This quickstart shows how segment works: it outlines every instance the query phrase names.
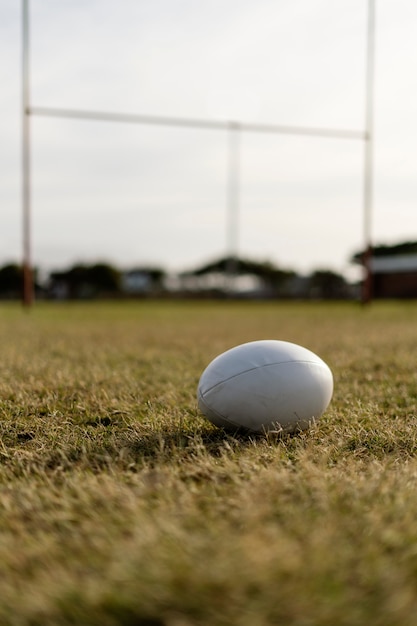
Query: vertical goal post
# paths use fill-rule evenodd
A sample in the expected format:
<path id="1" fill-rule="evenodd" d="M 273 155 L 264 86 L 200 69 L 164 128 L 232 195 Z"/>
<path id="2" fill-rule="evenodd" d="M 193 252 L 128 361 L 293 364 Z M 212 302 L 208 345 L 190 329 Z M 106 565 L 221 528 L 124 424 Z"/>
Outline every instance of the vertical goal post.
<path id="1" fill-rule="evenodd" d="M 227 131 L 229 135 L 228 149 L 229 153 L 227 179 L 227 242 L 230 258 L 236 257 L 238 253 L 240 172 L 240 133 L 262 133 L 364 141 L 363 195 L 364 235 L 365 252 L 363 262 L 365 272 L 362 291 L 362 303 L 371 302 L 372 292 L 372 279 L 371 256 L 372 252 L 371 227 L 373 188 L 373 110 L 375 0 L 368 0 L 368 15 L 366 72 L 365 130 L 360 130 L 304 127 L 225 120 L 218 120 L 112 112 L 95 111 L 37 106 L 32 106 L 30 95 L 30 27 L 29 0 L 22 0 L 22 201 L 23 293 L 22 302 L 25 307 L 31 307 L 34 301 L 34 279 L 32 261 L 31 223 L 32 219 L 31 195 L 31 137 L 30 118 L 34 116 L 92 121 L 99 121 L 147 125 Z"/>

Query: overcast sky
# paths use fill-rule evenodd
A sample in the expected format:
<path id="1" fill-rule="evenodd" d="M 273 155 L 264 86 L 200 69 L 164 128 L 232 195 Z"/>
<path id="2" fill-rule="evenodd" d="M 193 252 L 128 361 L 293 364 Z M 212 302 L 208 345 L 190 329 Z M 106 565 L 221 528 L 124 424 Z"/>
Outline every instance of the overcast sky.
<path id="1" fill-rule="evenodd" d="M 31 30 L 31 102 L 38 106 L 335 129 L 364 130 L 365 116 L 367 0 L 126 0 L 30 0 Z M 190 129 L 32 117 L 33 211 L 33 262 L 45 269 L 65 267 L 76 261 L 107 260 L 122 268 L 146 264 L 159 265 L 175 271 L 192 268 L 228 253 L 227 220 L 228 134 L 223 130 Z M 240 136 L 241 159 L 240 170 L 238 252 L 243 256 L 304 272 L 319 268 L 347 271 L 351 254 L 363 247 L 363 141 L 243 132 Z M 417 238 L 417 1 L 409 0 L 376 0 L 375 150 L 373 238 L 376 243 L 392 243 Z M 21 1 L 0 0 L 0 264 L 21 258 Z"/>

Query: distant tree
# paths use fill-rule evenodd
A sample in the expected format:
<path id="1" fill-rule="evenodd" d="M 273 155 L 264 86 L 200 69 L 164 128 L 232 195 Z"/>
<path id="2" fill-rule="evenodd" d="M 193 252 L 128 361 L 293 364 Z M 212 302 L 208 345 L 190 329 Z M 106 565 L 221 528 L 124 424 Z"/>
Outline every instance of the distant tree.
<path id="1" fill-rule="evenodd" d="M 15 263 L 10 263 L 0 268 L 0 297 L 10 299 L 19 299 L 22 297 L 23 289 L 23 270 L 21 266 Z M 36 296 L 43 295 L 43 287 L 39 284 L 37 279 L 38 275 L 38 271 L 36 268 L 32 268 L 32 274 Z"/>
<path id="2" fill-rule="evenodd" d="M 147 271 L 151 279 L 152 283 L 155 287 L 160 288 L 163 286 L 163 282 L 166 276 L 166 271 L 160 268 L 154 268 L 150 267 L 152 268 L 146 268 L 145 272 L 146 271 Z"/>
<path id="3" fill-rule="evenodd" d="M 86 283 L 86 279 L 87 267 L 79 264 L 74 266 L 67 270 L 50 272 L 49 283 L 49 292 L 54 297 L 58 297 L 57 294 L 61 294 L 58 296 L 72 299 L 81 297 L 82 286 Z"/>
<path id="4" fill-rule="evenodd" d="M 279 269 L 269 262 L 257 263 L 255 269 L 255 273 L 264 280 L 264 283 L 272 289 L 277 292 L 278 295 L 286 295 L 286 291 L 289 284 L 297 275 L 295 271 Z"/>
<path id="5" fill-rule="evenodd" d="M 81 264 L 77 264 L 65 271 L 53 272 L 50 275 L 50 292 L 53 294 L 60 291 L 70 298 L 88 298 L 103 295 L 114 295 L 120 292 L 120 287 L 121 283 L 120 272 L 110 265 L 102 263 L 98 263 L 91 266 Z"/>
<path id="6" fill-rule="evenodd" d="M 87 268 L 87 274 L 88 282 L 96 288 L 100 292 L 116 292 L 120 291 L 121 281 L 121 277 L 120 272 L 110 265 L 102 263 L 99 263 Z"/>
<path id="7" fill-rule="evenodd" d="M 297 275 L 293 270 L 283 270 L 276 267 L 270 262 L 259 262 L 251 260 L 234 257 L 224 257 L 216 261 L 205 265 L 193 271 L 187 272 L 187 275 L 196 276 L 201 276 L 215 272 L 229 274 L 242 275 L 249 274 L 259 277 L 263 282 L 265 287 L 278 294 L 285 292 L 286 284 Z"/>
<path id="8" fill-rule="evenodd" d="M 4 297 L 15 297 L 19 296 L 22 290 L 23 272 L 20 266 L 12 263 L 0 268 L 0 295 Z"/>
<path id="9" fill-rule="evenodd" d="M 310 294 L 311 296 L 325 299 L 330 299 L 343 298 L 347 296 L 347 284 L 345 278 L 341 275 L 330 270 L 316 270 L 310 275 L 309 280 Z"/>
<path id="10" fill-rule="evenodd" d="M 377 257 L 394 256 L 412 254 L 417 254 L 417 241 L 408 241 L 397 244 L 391 245 L 386 245 L 382 244 L 373 246 L 372 249 L 372 256 Z M 351 260 L 356 263 L 361 263 L 365 253 L 363 250 L 352 254 Z"/>

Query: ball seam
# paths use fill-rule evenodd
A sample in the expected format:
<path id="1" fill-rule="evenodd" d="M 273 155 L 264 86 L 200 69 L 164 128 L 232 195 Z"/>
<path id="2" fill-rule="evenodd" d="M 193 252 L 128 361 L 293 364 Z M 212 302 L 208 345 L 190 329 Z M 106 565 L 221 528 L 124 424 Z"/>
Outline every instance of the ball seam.
<path id="1" fill-rule="evenodd" d="M 264 365 L 252 367 L 237 373 L 221 381 L 216 383 L 207 389 L 203 393 L 200 389 L 200 393 L 202 397 L 214 389 L 218 386 L 236 378 L 242 375 L 252 371 L 274 366 L 279 365 L 284 365 L 290 363 L 299 364 L 304 363 L 308 363 L 314 365 L 318 365 L 321 367 L 325 366 L 328 370 L 328 366 L 324 362 L 320 363 L 315 361 L 301 360 L 294 361 L 293 359 L 289 361 L 285 361 L 265 364 Z"/>

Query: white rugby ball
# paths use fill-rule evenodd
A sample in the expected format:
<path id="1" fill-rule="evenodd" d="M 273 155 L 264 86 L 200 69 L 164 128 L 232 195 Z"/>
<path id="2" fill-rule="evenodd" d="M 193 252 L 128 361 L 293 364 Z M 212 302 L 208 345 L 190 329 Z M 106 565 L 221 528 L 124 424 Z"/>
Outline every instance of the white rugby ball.
<path id="1" fill-rule="evenodd" d="M 259 340 L 239 345 L 217 356 L 207 367 L 202 374 L 198 385 L 197 398 L 200 411 L 216 426 L 236 431 L 242 429 L 256 433 L 275 431 L 292 432 L 306 429 L 319 418 L 329 405 L 333 392 L 333 378 L 331 370 L 323 360 L 306 348 L 286 341 L 270 340 Z"/>

